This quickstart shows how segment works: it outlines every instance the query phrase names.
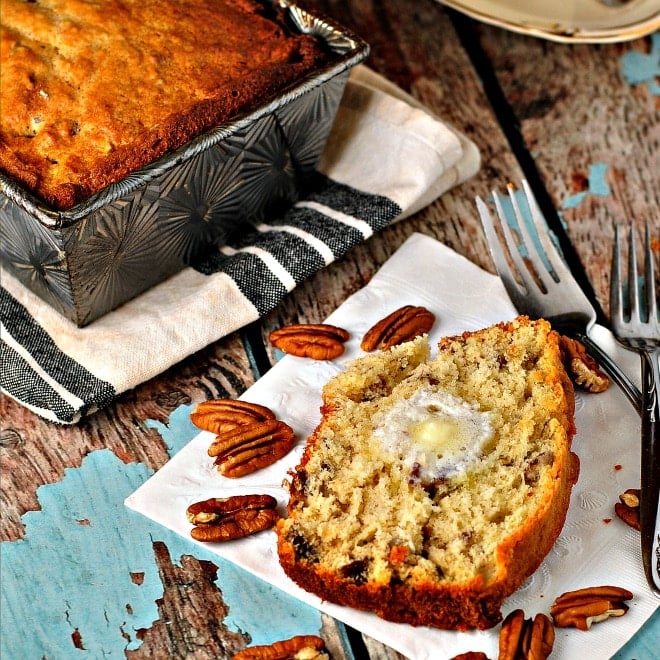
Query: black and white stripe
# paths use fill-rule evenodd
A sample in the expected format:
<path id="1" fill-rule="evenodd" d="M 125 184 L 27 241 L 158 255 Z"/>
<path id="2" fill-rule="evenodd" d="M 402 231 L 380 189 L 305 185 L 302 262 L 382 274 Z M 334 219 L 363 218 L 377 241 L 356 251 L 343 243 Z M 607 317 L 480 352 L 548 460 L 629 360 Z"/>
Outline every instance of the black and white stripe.
<path id="1" fill-rule="evenodd" d="M 31 410 L 52 421 L 67 423 L 72 423 L 92 409 L 103 407 L 112 401 L 117 395 L 112 385 L 99 379 L 58 348 L 54 341 L 32 317 L 26 308 L 17 301 L 4 288 L 0 290 L 0 387 Z"/>
<path id="2" fill-rule="evenodd" d="M 196 270 L 205 274 L 224 272 L 236 282 L 241 291 L 262 315 L 273 309 L 285 294 L 324 266 L 341 257 L 348 251 L 388 224 L 402 212 L 401 208 L 387 197 L 365 193 L 320 175 L 313 191 L 279 218 L 257 225 L 254 230 L 231 245 L 224 246 L 219 253 L 194 266 Z"/>
<path id="3" fill-rule="evenodd" d="M 388 224 L 401 213 L 401 208 L 386 197 L 364 193 L 319 175 L 318 183 L 310 194 L 278 218 L 256 225 L 253 230 L 220 250 L 210 258 L 194 266 L 194 270 L 209 276 L 220 272 L 228 275 L 245 299 L 245 309 L 263 315 L 273 309 L 286 294 L 306 279 Z M 0 388 L 19 402 L 46 419 L 62 423 L 74 423 L 87 413 L 110 403 L 127 386 L 106 382 L 91 372 L 95 369 L 72 349 L 72 356 L 64 353 L 38 320 L 38 311 L 34 318 L 25 306 L 5 289 L 0 289 L 0 353 L 2 368 L 0 372 Z M 127 365 L 130 361 L 121 359 L 128 347 L 112 346 L 114 360 Z M 143 377 L 137 374 L 124 374 L 128 387 L 137 386 Z M 244 313 L 236 317 L 245 323 L 255 318 Z M 218 287 L 226 286 L 226 278 L 218 278 Z M 80 330 L 88 337 L 94 333 L 91 328 Z M 151 347 L 160 352 L 167 351 L 167 346 Z M 104 357 L 100 356 L 97 365 L 101 369 Z"/>

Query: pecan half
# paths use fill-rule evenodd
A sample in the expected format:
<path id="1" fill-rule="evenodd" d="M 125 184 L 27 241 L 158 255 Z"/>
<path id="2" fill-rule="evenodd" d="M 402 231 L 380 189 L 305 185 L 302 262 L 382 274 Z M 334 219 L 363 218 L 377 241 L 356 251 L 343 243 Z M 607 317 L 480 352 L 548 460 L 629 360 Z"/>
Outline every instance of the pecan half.
<path id="1" fill-rule="evenodd" d="M 554 643 L 555 635 L 552 623 L 547 616 L 538 612 L 533 619 L 526 619 L 523 610 L 518 609 L 511 612 L 503 621 L 499 636 L 499 660 L 545 660 L 551 653 Z"/>
<path id="2" fill-rule="evenodd" d="M 329 660 L 329 655 L 325 650 L 325 644 L 322 638 L 312 635 L 299 635 L 286 640 L 278 641 L 270 645 L 264 645 L 249 647 L 240 651 L 233 656 L 233 660 Z"/>
<path id="3" fill-rule="evenodd" d="M 195 526 L 191 531 L 192 538 L 206 542 L 222 542 L 244 537 L 274 526 L 279 516 L 275 508 L 278 502 L 274 497 L 264 494 L 240 495 L 223 498 L 212 498 L 191 504 L 186 511 L 187 519 Z"/>
<path id="4" fill-rule="evenodd" d="M 215 463 L 220 473 L 229 478 L 241 477 L 268 466 L 278 460 L 291 450 L 295 441 L 295 435 L 293 429 L 283 421 L 273 419 L 246 424 L 217 435 L 215 440 L 208 449 L 208 455 L 215 458 Z"/>
<path id="5" fill-rule="evenodd" d="M 262 421 L 269 419 L 275 419 L 275 414 L 267 407 L 259 404 L 233 399 L 213 399 L 199 403 L 190 415 L 191 422 L 199 428 L 218 434 L 223 432 L 251 422 Z"/>
<path id="6" fill-rule="evenodd" d="M 565 366 L 574 383 L 586 391 L 593 393 L 603 392 L 609 387 L 610 381 L 606 374 L 603 373 L 598 364 L 587 352 L 582 343 L 576 340 L 560 334 L 560 348 L 563 354 Z"/>
<path id="7" fill-rule="evenodd" d="M 362 340 L 361 347 L 365 352 L 371 352 L 378 349 L 387 350 L 393 346 L 413 339 L 418 336 L 429 332 L 435 321 L 435 315 L 426 308 L 419 306 L 406 305 L 396 310 L 378 322 L 367 331 Z"/>
<path id="8" fill-rule="evenodd" d="M 320 360 L 331 360 L 342 355 L 345 349 L 344 343 L 349 339 L 349 333 L 342 328 L 328 324 L 294 324 L 272 331 L 269 336 L 270 342 L 276 347 L 288 354 Z"/>
<path id="9" fill-rule="evenodd" d="M 451 658 L 451 660 L 489 660 L 487 655 L 482 652 L 469 651 L 469 652 L 462 653 Z"/>
<path id="10" fill-rule="evenodd" d="M 640 504 L 639 500 L 640 494 L 640 489 L 628 489 L 619 496 L 620 502 L 615 503 L 614 509 L 617 516 L 628 525 L 639 531 L 641 530 L 640 519 Z"/>
<path id="11" fill-rule="evenodd" d="M 591 625 L 605 620 L 613 616 L 622 616 L 627 612 L 628 606 L 623 602 L 634 597 L 631 591 L 619 587 L 606 585 L 605 586 L 591 587 L 564 593 L 553 602 L 550 612 L 555 625 L 559 627 L 574 627 L 585 631 L 590 629 Z"/>

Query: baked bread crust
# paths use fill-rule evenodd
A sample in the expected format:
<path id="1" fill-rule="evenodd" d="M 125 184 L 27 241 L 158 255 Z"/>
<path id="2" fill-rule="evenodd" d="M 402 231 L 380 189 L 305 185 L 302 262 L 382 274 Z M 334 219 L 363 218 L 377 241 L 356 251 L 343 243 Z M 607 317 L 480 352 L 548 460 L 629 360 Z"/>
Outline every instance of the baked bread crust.
<path id="1" fill-rule="evenodd" d="M 315 37 L 295 33 L 264 3 L 253 0 L 105 0 L 95 3 L 78 0 L 3 0 L 0 6 L 2 22 L 1 38 L 0 133 L 0 170 L 54 208 L 64 210 L 216 126 L 271 99 L 332 57 Z"/>
<path id="2" fill-rule="evenodd" d="M 499 621 L 502 602 L 538 568 L 562 529 L 580 464 L 569 448 L 575 431 L 573 387 L 563 367 L 556 334 L 547 322 L 519 318 L 512 322 L 441 340 L 437 357 L 429 361 L 425 337 L 382 353 L 357 360 L 325 386 L 321 422 L 309 439 L 300 464 L 292 474 L 287 518 L 277 522 L 278 550 L 282 569 L 300 586 L 325 600 L 373 612 L 387 620 L 459 630 L 490 628 Z M 365 413 L 374 420 L 378 410 L 427 387 L 447 391 L 492 412 L 500 422 L 512 423 L 495 429 L 495 440 L 465 475 L 431 484 L 409 479 L 396 481 L 393 476 L 398 467 L 381 456 Z M 507 385 L 516 393 L 507 399 Z"/>

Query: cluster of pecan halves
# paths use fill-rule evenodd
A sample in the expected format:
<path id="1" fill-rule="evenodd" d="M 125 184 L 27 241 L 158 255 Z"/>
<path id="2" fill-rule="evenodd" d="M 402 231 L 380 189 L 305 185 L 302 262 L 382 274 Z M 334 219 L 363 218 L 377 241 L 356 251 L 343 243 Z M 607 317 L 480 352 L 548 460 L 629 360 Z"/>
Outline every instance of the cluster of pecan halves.
<path id="1" fill-rule="evenodd" d="M 331 360 L 343 355 L 345 348 L 345 343 L 351 335 L 344 329 L 330 324 L 323 323 L 319 324 L 293 324 L 276 329 L 269 334 L 271 344 L 288 354 L 320 360 Z M 396 345 L 409 341 L 429 331 L 435 322 L 434 314 L 422 306 L 405 305 L 386 316 L 369 329 L 362 339 L 361 348 L 366 352 L 377 350 L 387 350 Z"/>
<path id="2" fill-rule="evenodd" d="M 295 435 L 293 429 L 286 423 L 278 419 L 269 408 L 255 403 L 230 399 L 215 399 L 200 403 L 191 414 L 191 422 L 200 428 L 217 434 L 207 453 L 213 458 L 219 472 L 229 478 L 241 477 L 270 465 L 288 453 L 295 443 Z"/>
<path id="3" fill-rule="evenodd" d="M 585 631 L 589 630 L 592 624 L 604 621 L 609 618 L 622 616 L 629 610 L 624 601 L 632 599 L 634 595 L 628 590 L 620 587 L 605 585 L 604 586 L 588 587 L 564 593 L 555 599 L 550 609 L 551 620 L 543 613 L 536 614 L 534 618 L 526 619 L 523 611 L 519 609 L 513 611 L 503 621 L 499 637 L 499 660 L 543 660 L 549 656 L 553 648 L 555 636 L 555 628 L 573 627 Z"/>
<path id="4" fill-rule="evenodd" d="M 629 610 L 624 601 L 632 599 L 634 595 L 629 591 L 620 587 L 605 585 L 606 586 L 589 587 L 564 593 L 553 601 L 550 611 L 552 620 L 542 613 L 538 613 L 532 618 L 526 618 L 523 609 L 516 609 L 507 616 L 502 623 L 499 635 L 498 660 L 544 660 L 550 656 L 555 642 L 555 628 L 574 627 L 584 631 L 589 630 L 592 624 L 604 621 L 609 618 L 622 616 Z M 455 656 L 452 660 L 489 660 L 485 653 L 479 652 L 469 652 Z"/>
<path id="5" fill-rule="evenodd" d="M 245 648 L 234 655 L 232 660 L 289 660 L 293 659 L 308 660 L 329 660 L 330 657 L 326 650 L 324 640 L 316 635 L 299 635 L 288 639 L 275 642 L 270 645 L 261 645 Z"/>
<path id="6" fill-rule="evenodd" d="M 212 498 L 191 504 L 185 511 L 189 522 L 194 525 L 191 531 L 191 536 L 196 540 L 206 542 L 222 542 L 242 538 L 273 527 L 277 521 L 279 516 L 276 510 L 277 500 L 272 496 L 265 494 L 234 495 L 226 498 Z"/>
<path id="7" fill-rule="evenodd" d="M 208 450 L 219 472 L 228 478 L 239 478 L 270 465 L 288 453 L 295 443 L 295 435 L 291 427 L 278 419 L 270 409 L 259 404 L 231 399 L 213 399 L 198 404 L 189 417 L 198 428 L 215 433 L 216 437 Z M 222 498 L 212 498 L 191 504 L 186 511 L 188 521 L 194 525 L 190 535 L 196 540 L 210 542 L 226 541 L 244 537 L 273 527 L 278 518 L 275 498 L 265 494 L 249 494 Z"/>

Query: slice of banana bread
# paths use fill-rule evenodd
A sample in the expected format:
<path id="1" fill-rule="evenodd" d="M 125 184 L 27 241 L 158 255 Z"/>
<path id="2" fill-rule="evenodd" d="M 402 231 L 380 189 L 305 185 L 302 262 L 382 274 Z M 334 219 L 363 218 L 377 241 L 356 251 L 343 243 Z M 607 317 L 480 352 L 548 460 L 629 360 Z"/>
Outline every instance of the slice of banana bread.
<path id="1" fill-rule="evenodd" d="M 561 531 L 579 466 L 570 446 L 575 429 L 573 388 L 562 364 L 558 338 L 548 323 L 524 318 L 441 340 L 437 356 L 430 358 L 426 337 L 355 361 L 325 386 L 321 422 L 309 439 L 301 462 L 292 474 L 287 518 L 278 522 L 278 552 L 284 571 L 301 587 L 329 601 L 371 611 L 392 621 L 450 629 L 490 628 L 501 619 L 500 605 L 540 564 Z"/>

